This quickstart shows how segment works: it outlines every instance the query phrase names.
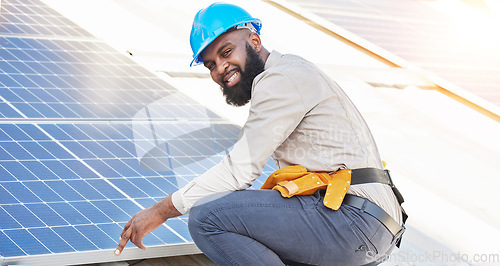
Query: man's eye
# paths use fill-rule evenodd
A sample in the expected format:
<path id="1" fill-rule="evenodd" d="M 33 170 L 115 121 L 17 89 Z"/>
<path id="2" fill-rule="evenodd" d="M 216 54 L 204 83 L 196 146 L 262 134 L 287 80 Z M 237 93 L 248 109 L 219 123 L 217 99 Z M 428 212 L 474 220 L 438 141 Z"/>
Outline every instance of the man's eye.
<path id="1" fill-rule="evenodd" d="M 213 68 L 215 64 L 213 63 L 209 63 L 211 64 L 206 65 L 206 68 L 210 70 L 213 69 Z"/>
<path id="2" fill-rule="evenodd" d="M 228 49 L 224 51 L 222 55 L 224 57 L 225 57 L 229 56 L 232 50 L 230 49 Z"/>

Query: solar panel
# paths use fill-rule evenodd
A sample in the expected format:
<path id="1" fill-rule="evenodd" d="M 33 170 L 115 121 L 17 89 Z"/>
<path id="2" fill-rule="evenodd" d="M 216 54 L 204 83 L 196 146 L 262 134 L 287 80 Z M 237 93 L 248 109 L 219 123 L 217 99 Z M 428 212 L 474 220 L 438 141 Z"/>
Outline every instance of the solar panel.
<path id="1" fill-rule="evenodd" d="M 164 81 L 80 28 L 39 1 L 24 1 L 2 0 L 0 40 L 0 227 L 0 263 L 23 263 L 52 264 L 56 258 L 62 264 L 99 262 L 114 259 L 113 251 L 118 243 L 117 239 L 125 223 L 138 211 L 153 204 L 176 190 L 220 161 L 237 140 L 239 128 L 189 98 Z M 169 220 L 143 240 L 146 246 L 164 248 L 162 254 L 168 254 L 168 249 L 178 249 L 184 245 L 192 252 L 194 245 L 187 229 L 187 215 Z M 275 169 L 271 159 L 264 170 L 263 177 Z M 136 256 L 151 256 L 155 249 Z M 263 184 L 260 178 L 255 185 Z"/>
<path id="2" fill-rule="evenodd" d="M 50 36 L 83 37 L 92 37 L 92 35 L 71 21 L 55 11 L 38 0 L 26 0 L 18 1 L 7 0 L 2 1 L 0 27 L 0 34 L 5 35 L 16 35 L 20 34 L 25 35 Z"/>
<path id="3" fill-rule="evenodd" d="M 497 87 L 500 82 L 500 53 L 498 48 L 500 44 L 497 32 L 500 26 L 497 19 L 488 19 L 488 14 L 483 14 L 484 24 L 478 24 L 475 18 L 462 15 L 459 21 L 449 15 L 457 10 L 452 10 L 443 12 L 431 7 L 426 1 L 396 0 L 370 1 L 344 0 L 337 1 L 319 0 L 304 1 L 294 0 L 286 0 L 343 28 L 414 64 L 434 73 L 443 78 L 495 104 L 500 106 L 500 94 Z"/>

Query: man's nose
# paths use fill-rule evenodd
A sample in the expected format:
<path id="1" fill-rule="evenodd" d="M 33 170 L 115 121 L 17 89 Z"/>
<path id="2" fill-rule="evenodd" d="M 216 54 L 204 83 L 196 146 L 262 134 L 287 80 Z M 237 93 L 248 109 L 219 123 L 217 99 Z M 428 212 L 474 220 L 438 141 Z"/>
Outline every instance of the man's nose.
<path id="1" fill-rule="evenodd" d="M 227 69 L 229 64 L 228 63 L 226 60 L 220 60 L 217 65 L 217 70 L 218 74 L 223 74 L 226 72 L 226 68 Z"/>

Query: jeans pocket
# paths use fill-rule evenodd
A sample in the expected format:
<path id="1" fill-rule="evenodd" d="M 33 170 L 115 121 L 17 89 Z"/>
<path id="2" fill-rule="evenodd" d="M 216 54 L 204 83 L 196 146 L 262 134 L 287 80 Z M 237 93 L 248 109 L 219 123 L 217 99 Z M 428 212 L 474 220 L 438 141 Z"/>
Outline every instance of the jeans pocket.
<path id="1" fill-rule="evenodd" d="M 376 247 L 372 242 L 366 235 L 359 227 L 359 226 L 354 223 L 351 223 L 350 226 L 352 231 L 359 241 L 360 245 L 356 247 L 357 249 L 353 252 L 357 253 L 360 252 L 365 253 L 367 257 L 374 257 L 378 255 L 378 251 Z"/>

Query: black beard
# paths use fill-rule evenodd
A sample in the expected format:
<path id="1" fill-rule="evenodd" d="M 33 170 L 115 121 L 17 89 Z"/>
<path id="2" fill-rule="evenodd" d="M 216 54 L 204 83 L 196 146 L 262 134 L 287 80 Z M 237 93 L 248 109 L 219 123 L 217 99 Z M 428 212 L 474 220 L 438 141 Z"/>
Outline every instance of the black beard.
<path id="1" fill-rule="evenodd" d="M 259 54 L 253 49 L 251 45 L 247 43 L 246 45 L 247 57 L 245 65 L 245 72 L 242 71 L 240 67 L 236 67 L 237 71 L 239 72 L 241 77 L 239 82 L 235 85 L 233 87 L 221 86 L 221 90 L 226 99 L 226 102 L 230 105 L 237 106 L 242 106 L 246 104 L 250 101 L 251 97 L 252 85 L 253 81 L 256 76 L 264 71 L 264 66 L 265 64 Z"/>

